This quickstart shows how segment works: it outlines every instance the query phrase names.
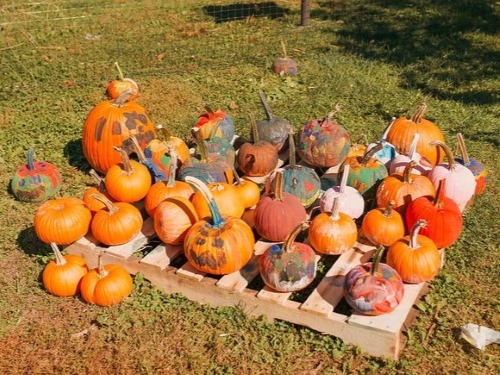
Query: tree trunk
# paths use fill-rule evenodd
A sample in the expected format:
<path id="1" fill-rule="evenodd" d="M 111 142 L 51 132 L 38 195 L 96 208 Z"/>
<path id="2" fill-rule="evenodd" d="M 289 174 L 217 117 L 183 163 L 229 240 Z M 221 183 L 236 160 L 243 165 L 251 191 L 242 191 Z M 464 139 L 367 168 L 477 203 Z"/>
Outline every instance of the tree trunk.
<path id="1" fill-rule="evenodd" d="M 301 0 L 301 26 L 309 26 L 310 22 L 310 10 L 311 0 Z"/>

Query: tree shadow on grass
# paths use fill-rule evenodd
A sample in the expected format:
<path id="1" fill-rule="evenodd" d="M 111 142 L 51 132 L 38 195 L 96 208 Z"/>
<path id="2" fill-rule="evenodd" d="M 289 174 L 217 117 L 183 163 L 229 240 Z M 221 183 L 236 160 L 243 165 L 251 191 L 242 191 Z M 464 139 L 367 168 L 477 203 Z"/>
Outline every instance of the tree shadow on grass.
<path id="1" fill-rule="evenodd" d="M 415 0 L 404 2 L 381 0 L 347 2 L 336 0 L 319 2 L 319 7 L 311 13 L 313 18 L 335 20 L 335 28 L 327 29 L 338 37 L 336 44 L 346 51 L 371 59 L 384 61 L 402 67 L 405 88 L 416 88 L 437 98 L 475 104 L 492 104 L 499 100 L 498 92 L 494 89 L 494 82 L 499 75 L 498 62 L 500 58 L 500 52 L 495 46 L 500 18 L 494 9 L 494 1 L 488 0 L 425 1 Z"/>
<path id="2" fill-rule="evenodd" d="M 245 19 L 249 17 L 267 17 L 272 19 L 282 17 L 290 11 L 288 9 L 280 7 L 274 2 L 262 2 L 258 3 L 245 3 L 247 4 L 238 3 L 223 5 L 207 5 L 203 7 L 204 12 L 208 15 L 214 18 L 215 22 L 219 23 L 231 21 Z"/>

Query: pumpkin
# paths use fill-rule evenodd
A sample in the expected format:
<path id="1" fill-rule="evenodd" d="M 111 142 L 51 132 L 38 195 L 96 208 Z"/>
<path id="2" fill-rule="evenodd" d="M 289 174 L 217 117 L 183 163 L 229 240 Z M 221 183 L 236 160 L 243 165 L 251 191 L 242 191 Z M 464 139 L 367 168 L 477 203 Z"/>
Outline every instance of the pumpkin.
<path id="1" fill-rule="evenodd" d="M 406 226 L 409 231 L 419 219 L 425 219 L 428 224 L 421 228 L 419 233 L 433 240 L 438 248 L 447 248 L 456 242 L 460 235 L 463 227 L 463 218 L 460 210 L 456 202 L 445 196 L 445 191 L 446 179 L 442 179 L 439 183 L 435 197 L 425 196 L 416 199 L 409 204 L 406 211 Z"/>
<path id="2" fill-rule="evenodd" d="M 247 209 L 254 207 L 260 199 L 260 188 L 255 182 L 248 180 L 240 178 L 235 170 L 232 170 L 236 181 L 233 185 L 236 190 L 238 194 L 239 199 L 243 204 L 246 210 Z"/>
<path id="3" fill-rule="evenodd" d="M 428 237 L 419 234 L 420 228 L 426 225 L 426 221 L 420 218 L 413 226 L 410 235 L 404 237 L 398 240 L 389 247 L 387 254 L 387 264 L 395 269 L 399 274 L 404 282 L 414 284 L 433 280 L 440 268 L 440 256 L 436 244 Z"/>
<path id="4" fill-rule="evenodd" d="M 401 278 L 397 271 L 388 265 L 380 262 L 385 247 L 380 246 L 377 250 L 372 261 L 353 267 L 347 274 L 344 281 L 343 289 L 346 302 L 353 308 L 355 312 L 366 315 L 379 315 L 392 312 L 398 307 L 404 295 L 404 286 Z"/>
<path id="5" fill-rule="evenodd" d="M 235 135 L 235 126 L 233 121 L 231 117 L 223 111 L 219 109 L 215 111 L 209 105 L 205 105 L 206 112 L 200 115 L 197 121 L 194 126 L 197 128 L 199 128 L 202 139 L 208 139 L 211 135 L 220 137 L 225 138 L 228 142 L 232 142 Z M 218 129 L 213 134 L 213 128 L 218 126 Z"/>
<path id="6" fill-rule="evenodd" d="M 62 297 L 73 296 L 80 292 L 80 283 L 82 278 L 88 271 L 85 259 L 81 256 L 68 254 L 63 256 L 56 243 L 49 243 L 55 255 L 55 260 L 50 261 L 44 268 L 42 275 L 42 282 L 46 290 L 51 294 Z"/>
<path id="7" fill-rule="evenodd" d="M 167 128 L 162 125 L 156 125 L 155 129 L 161 135 L 162 139 L 155 139 L 150 142 L 144 151 L 147 157 L 150 157 L 154 159 L 165 159 L 169 157 L 165 154 L 171 154 L 171 149 L 175 150 L 177 155 L 178 161 L 181 164 L 188 160 L 191 157 L 189 148 L 185 142 L 180 138 L 171 135 Z M 167 165 L 166 161 L 161 164 Z"/>
<path id="8" fill-rule="evenodd" d="M 293 76 L 297 74 L 297 64 L 295 60 L 289 56 L 288 56 L 285 44 L 282 40 L 281 44 L 283 52 L 283 57 L 279 57 L 273 60 L 272 69 L 276 74 L 281 74 L 289 75 Z"/>
<path id="9" fill-rule="evenodd" d="M 120 265 L 114 264 L 103 265 L 101 256 L 98 256 L 98 267 L 90 271 L 82 278 L 81 285 L 81 295 L 84 300 L 89 303 L 101 306 L 112 306 L 122 302 L 125 298 L 129 296 L 133 289 L 133 283 L 132 278 L 128 271 Z"/>
<path id="10" fill-rule="evenodd" d="M 270 288 L 279 292 L 294 292 L 303 289 L 309 285 L 315 278 L 317 269 L 316 264 L 316 255 L 313 249 L 306 244 L 294 241 L 298 234 L 308 228 L 309 223 L 301 223 L 289 233 L 282 246 L 274 244 L 268 247 L 259 258 L 259 271 L 263 281 Z"/>
<path id="11" fill-rule="evenodd" d="M 387 135 L 393 124 L 396 119 L 393 117 L 388 125 L 385 130 L 380 140 L 376 142 L 368 144 L 365 150 L 365 152 L 369 151 L 372 148 L 380 144 L 381 148 L 377 152 L 372 155 L 372 157 L 384 164 L 388 168 L 392 161 L 397 155 L 397 152 L 395 148 L 391 143 L 387 141 Z"/>
<path id="12" fill-rule="evenodd" d="M 407 154 L 399 154 L 390 162 L 389 169 L 389 174 L 399 173 L 403 173 L 405 168 L 410 161 L 415 161 L 416 165 L 415 163 L 411 173 L 423 175 L 425 176 L 432 167 L 425 158 L 422 158 L 420 154 L 416 152 L 416 147 L 421 134 L 416 133 L 415 134 Z"/>
<path id="13" fill-rule="evenodd" d="M 410 202 L 419 197 L 428 195 L 434 197 L 435 195 L 435 188 L 430 179 L 425 176 L 411 173 L 416 163 L 415 161 L 412 161 L 407 164 L 403 173 L 396 173 L 386 177 L 382 181 L 379 185 L 376 192 L 376 200 L 378 207 L 386 207 L 391 201 L 395 202 L 394 207 L 401 215 L 403 218 L 407 207 Z"/>
<path id="14" fill-rule="evenodd" d="M 240 170 L 245 174 L 252 177 L 256 177 L 265 176 L 272 172 L 276 168 L 278 161 L 278 150 L 280 145 L 273 145 L 269 142 L 260 140 L 256 125 L 252 116 L 251 125 L 253 133 L 253 143 L 246 142 L 239 148 L 237 158 L 237 164 Z"/>
<path id="15" fill-rule="evenodd" d="M 470 169 L 475 177 L 476 182 L 476 186 L 474 194 L 479 195 L 483 193 L 486 187 L 488 180 L 488 172 L 485 167 L 483 163 L 475 158 L 469 157 L 463 136 L 461 133 L 457 133 L 457 143 L 461 154 L 461 158 L 455 158 L 456 161 Z"/>
<path id="16" fill-rule="evenodd" d="M 289 193 L 283 192 L 283 187 L 282 172 L 277 172 L 275 179 L 274 188 L 269 194 L 263 195 L 257 204 L 254 213 L 254 226 L 257 232 L 263 237 L 268 240 L 278 242 L 282 242 L 293 229 L 307 218 L 306 210 L 298 198 Z"/>
<path id="17" fill-rule="evenodd" d="M 401 154 L 408 154 L 415 134 L 419 133 L 420 136 L 415 150 L 433 166 L 437 165 L 443 160 L 444 156 L 443 152 L 436 146 L 429 143 L 433 141 L 439 141 L 444 142 L 444 135 L 437 125 L 423 117 L 428 105 L 424 102 L 410 118 L 404 117 L 397 118 L 391 127 L 387 135 L 387 141 L 394 145 L 397 151 Z"/>
<path id="18" fill-rule="evenodd" d="M 169 163 L 165 165 L 160 161 L 150 158 L 146 157 L 144 151 L 141 149 L 137 139 L 134 135 L 131 135 L 131 138 L 133 149 L 140 163 L 148 169 L 151 176 L 152 183 L 166 180 L 169 173 Z"/>
<path id="19" fill-rule="evenodd" d="M 34 218 L 34 229 L 39 239 L 43 242 L 49 244 L 53 242 L 59 245 L 66 245 L 72 243 L 86 235 L 89 229 L 92 216 L 90 211 L 82 200 L 74 197 L 64 197 L 45 201 L 37 208 Z"/>
<path id="20" fill-rule="evenodd" d="M 235 161 L 235 150 L 232 144 L 226 138 L 215 135 L 216 131 L 220 126 L 221 121 L 218 121 L 216 125 L 212 129 L 212 131 L 209 136 L 206 140 L 204 140 L 207 153 L 207 156 L 214 154 L 223 159 L 230 166 L 234 165 Z"/>
<path id="21" fill-rule="evenodd" d="M 405 224 L 401 215 L 393 209 L 395 202 L 391 200 L 384 209 L 381 207 L 375 208 L 367 212 L 362 221 L 361 230 L 362 234 L 372 243 L 378 246 L 389 246 L 396 241 L 404 236 L 405 232 Z"/>
<path id="22" fill-rule="evenodd" d="M 170 197 L 178 196 L 190 199 L 194 192 L 194 191 L 190 184 L 180 181 L 175 180 L 177 165 L 177 153 L 171 148 L 172 161 L 170 164 L 169 176 L 167 181 L 160 181 L 152 185 L 148 191 L 144 200 L 145 210 L 152 218 L 156 208 L 161 202 Z"/>
<path id="23" fill-rule="evenodd" d="M 243 214 L 245 207 L 241 199 L 240 199 L 237 191 L 233 185 L 228 183 L 217 182 L 207 184 L 207 188 L 211 193 L 222 216 L 230 216 L 240 218 Z M 202 191 L 198 190 L 194 194 L 191 199 L 194 207 L 200 218 L 205 218 L 211 216 L 211 211 L 209 205 L 210 201 L 207 201 Z"/>
<path id="24" fill-rule="evenodd" d="M 145 197 L 152 183 L 151 175 L 147 167 L 140 163 L 129 158 L 125 149 L 116 146 L 114 150 L 121 154 L 122 162 L 111 166 L 106 174 L 105 179 L 106 190 L 111 197 L 117 201 L 130 203 L 137 202 Z"/>
<path id="25" fill-rule="evenodd" d="M 309 207 L 316 201 L 320 194 L 321 190 L 321 182 L 319 177 L 315 170 L 306 166 L 297 165 L 295 155 L 295 146 L 293 136 L 293 132 L 291 132 L 289 136 L 289 164 L 283 168 L 278 169 L 282 172 L 283 184 L 283 191 L 287 192 L 297 197 L 305 207 Z M 268 185 L 272 186 L 274 179 L 275 171 L 268 180 Z"/>
<path id="26" fill-rule="evenodd" d="M 194 206 L 187 198 L 178 196 L 170 197 L 162 201 L 155 210 L 153 219 L 155 231 L 158 236 L 164 243 L 172 245 L 178 245 L 182 243 L 189 228 L 200 219 L 199 218 Z"/>
<path id="27" fill-rule="evenodd" d="M 288 135 L 293 129 L 293 128 L 289 121 L 283 118 L 275 117 L 272 112 L 265 95 L 263 91 L 259 89 L 259 96 L 266 114 L 266 119 L 258 121 L 256 125 L 257 127 L 258 139 L 268 142 L 282 150 L 287 148 Z"/>
<path id="28" fill-rule="evenodd" d="M 62 177 L 57 167 L 49 162 L 43 161 L 34 161 L 34 151 L 32 147 L 28 151 L 28 157 L 27 164 L 18 168 L 11 180 L 10 186 L 13 194 L 18 200 L 25 202 L 42 202 L 54 198 L 56 194 L 60 192 L 62 184 Z"/>
<path id="29" fill-rule="evenodd" d="M 335 110 L 331 112 L 322 119 L 314 119 L 305 124 L 299 133 L 299 140 L 298 155 L 307 163 L 315 167 L 328 168 L 342 163 L 346 158 L 350 149 L 350 138 L 346 130 L 333 118 L 340 109 L 338 105 Z"/>
<path id="30" fill-rule="evenodd" d="M 313 248 L 318 252 L 324 254 L 336 255 L 341 254 L 352 248 L 356 242 L 358 233 L 357 227 L 354 221 L 350 216 L 339 211 L 340 205 L 340 197 L 335 197 L 331 214 L 321 213 L 313 219 L 309 228 L 308 235 L 309 241 Z"/>
<path id="31" fill-rule="evenodd" d="M 358 156 L 362 156 L 365 154 L 366 148 L 368 143 L 366 134 L 362 134 L 359 139 L 357 139 L 353 144 L 352 142 L 347 157 Z M 360 143 L 364 138 L 365 144 Z"/>
<path id="32" fill-rule="evenodd" d="M 127 101 L 132 93 L 130 90 L 126 90 L 116 99 L 102 102 L 96 105 L 88 114 L 83 126 L 82 139 L 83 154 L 93 169 L 105 175 L 109 168 L 121 161 L 120 155 L 114 152 L 114 147 L 123 147 L 127 154 L 133 153 L 132 145 L 127 141 L 132 133 L 136 136 L 143 149 L 151 140 L 155 138 L 155 129 L 153 124 L 147 114 L 145 109 L 135 101 Z"/>
<path id="33" fill-rule="evenodd" d="M 440 180 L 446 179 L 446 184 L 445 195 L 456 202 L 462 213 L 474 194 L 476 186 L 476 180 L 471 170 L 467 168 L 467 167 L 456 162 L 450 149 L 442 142 L 436 141 L 431 143 L 443 149 L 446 155 L 447 161 L 437 165 L 428 173 L 428 177 L 437 189 Z"/>
<path id="34" fill-rule="evenodd" d="M 130 203 L 122 202 L 112 202 L 103 196 L 94 194 L 93 198 L 102 202 L 106 208 L 100 210 L 95 213 L 91 223 L 91 227 L 92 233 L 97 240 L 103 244 L 111 246 L 124 244 L 132 240 L 141 230 L 143 223 L 142 215 L 138 209 Z"/>
<path id="35" fill-rule="evenodd" d="M 84 193 L 82 198 L 89 210 L 93 213 L 105 207 L 105 205 L 100 201 L 93 198 L 93 194 L 102 195 L 108 199 L 113 200 L 106 191 L 105 182 L 93 169 L 89 171 L 89 175 L 95 180 L 96 186 L 89 187 Z"/>
<path id="36" fill-rule="evenodd" d="M 354 219 L 358 218 L 363 214 L 365 206 L 365 202 L 359 191 L 352 187 L 347 185 L 347 180 L 349 173 L 350 167 L 349 163 L 343 167 L 341 182 L 339 186 L 335 186 L 327 189 L 320 198 L 320 208 L 322 212 L 328 213 L 332 213 L 334 199 L 338 197 L 339 199 L 339 211 L 348 215 Z"/>
<path id="37" fill-rule="evenodd" d="M 124 75 L 117 61 L 114 65 L 118 71 L 119 79 L 114 79 L 109 82 L 106 89 L 106 93 L 110 99 L 114 99 L 118 98 L 121 94 L 127 90 L 130 90 L 135 93 L 131 95 L 128 98 L 129 101 L 135 99 L 139 94 L 139 88 L 137 82 L 132 79 L 124 77 Z"/>
<path id="38" fill-rule="evenodd" d="M 185 255 L 188 261 L 193 267 L 202 272 L 218 275 L 230 274 L 239 270 L 247 264 L 254 252 L 255 239 L 251 228 L 243 220 L 233 217 L 222 217 L 214 199 L 210 191 L 200 179 L 188 176 L 186 181 L 201 191 L 209 203 L 211 213 L 211 217 L 200 220 L 193 225 L 188 231 L 185 237 L 183 246 Z"/>

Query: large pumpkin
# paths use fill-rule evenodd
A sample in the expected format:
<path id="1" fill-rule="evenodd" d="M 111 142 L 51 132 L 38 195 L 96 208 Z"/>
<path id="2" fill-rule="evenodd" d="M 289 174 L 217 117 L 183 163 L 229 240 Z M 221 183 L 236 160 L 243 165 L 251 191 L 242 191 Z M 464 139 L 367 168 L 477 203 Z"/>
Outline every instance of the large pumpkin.
<path id="1" fill-rule="evenodd" d="M 95 106 L 88 114 L 83 127 L 82 138 L 83 153 L 90 165 L 96 170 L 105 174 L 111 166 L 121 161 L 120 155 L 115 152 L 113 147 L 123 147 L 129 155 L 133 152 L 132 146 L 129 140 L 131 133 L 136 136 L 142 148 L 145 148 L 150 141 L 155 138 L 155 128 L 146 111 L 141 105 L 134 101 L 127 101 L 132 92 L 127 90 L 114 100 L 103 101 Z"/>

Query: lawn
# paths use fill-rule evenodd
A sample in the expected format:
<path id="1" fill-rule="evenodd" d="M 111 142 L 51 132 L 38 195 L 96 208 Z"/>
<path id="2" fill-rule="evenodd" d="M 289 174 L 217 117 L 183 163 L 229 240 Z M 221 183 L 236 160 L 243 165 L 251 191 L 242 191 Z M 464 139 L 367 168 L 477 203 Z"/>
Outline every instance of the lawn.
<path id="1" fill-rule="evenodd" d="M 460 327 L 469 322 L 500 330 L 498 269 L 500 195 L 498 183 L 499 125 L 499 82 L 498 2 L 482 1 L 312 1 L 311 26 L 300 28 L 300 0 L 277 0 L 273 2 L 114 0 L 109 1 L 45 0 L 40 2 L 9 0 L 0 5 L 0 197 L 0 269 L 0 371 L 6 374 L 88 373 L 93 374 L 295 374 L 380 373 L 423 374 L 432 373 L 469 374 L 499 373 L 499 345 L 493 344 L 480 351 L 459 338 Z M 113 64 L 118 61 L 125 75 L 139 82 L 141 94 L 137 101 L 145 107 L 154 123 L 165 125 L 174 135 L 188 139 L 189 130 L 206 103 L 225 109 L 234 119 L 238 134 L 248 138 L 250 117 L 265 118 L 257 91 L 264 90 L 275 114 L 288 119 L 296 129 L 310 119 L 323 117 L 339 103 L 342 109 L 337 118 L 354 140 L 365 134 L 370 141 L 376 141 L 392 116 L 408 116 L 425 100 L 429 107 L 425 116 L 441 128 L 448 144 L 454 147 L 456 132 L 464 135 L 469 154 L 484 162 L 489 173 L 488 188 L 465 214 L 464 229 L 457 243 L 446 250 L 446 263 L 430 287 L 429 293 L 418 303 L 419 317 L 406 333 L 407 344 L 399 361 L 372 357 L 332 336 L 322 335 L 304 327 L 247 316 L 242 309 L 230 307 L 218 308 L 197 304 L 179 294 L 165 295 L 140 276 L 135 277 L 133 294 L 117 307 L 104 308 L 90 305 L 77 298 L 57 298 L 44 291 L 39 274 L 52 255 L 49 247 L 38 240 L 32 225 L 37 205 L 16 201 L 8 188 L 13 174 L 26 161 L 27 149 L 33 146 L 37 160 L 46 160 L 58 166 L 64 179 L 60 196 L 80 196 L 92 182 L 81 145 L 82 126 L 90 109 L 105 98 L 106 83 L 118 76 Z M 281 39 L 300 66 L 298 76 L 278 76 L 269 69 L 273 60 L 281 55 Z"/>

